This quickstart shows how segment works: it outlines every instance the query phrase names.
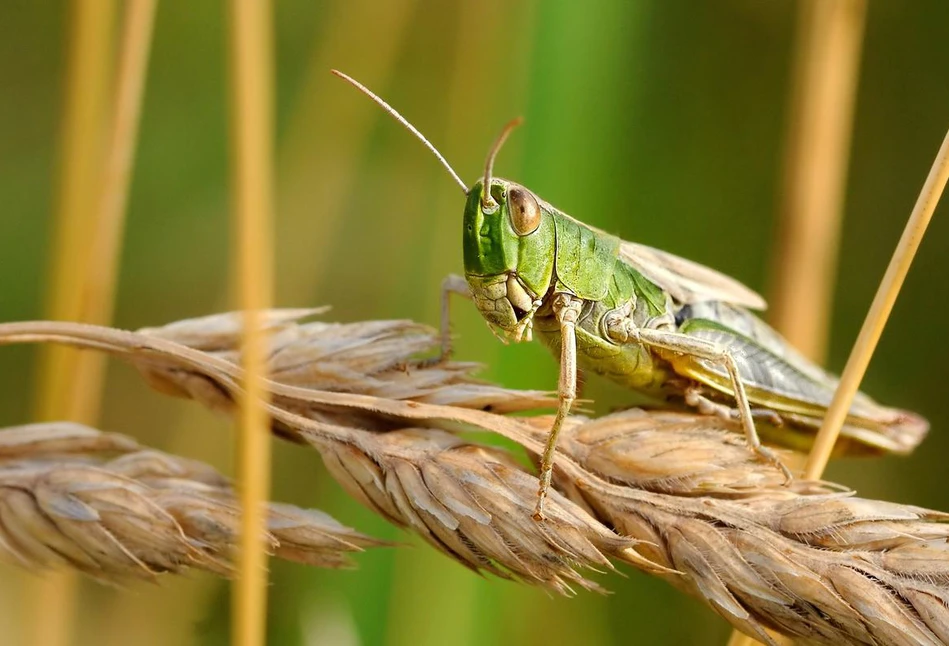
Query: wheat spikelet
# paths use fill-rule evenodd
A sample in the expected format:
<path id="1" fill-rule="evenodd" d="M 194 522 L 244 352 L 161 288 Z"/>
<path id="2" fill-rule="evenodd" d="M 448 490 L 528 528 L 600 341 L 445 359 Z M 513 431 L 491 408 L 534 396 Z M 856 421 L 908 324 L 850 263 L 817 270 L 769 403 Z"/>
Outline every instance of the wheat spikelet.
<path id="1" fill-rule="evenodd" d="M 232 573 L 230 557 L 238 538 L 240 512 L 228 480 L 208 465 L 140 447 L 128 437 L 100 432 L 78 424 L 59 422 L 21 426 L 0 431 L 0 557 L 32 570 L 68 565 L 106 583 L 135 578 L 152 579 L 161 572 L 180 573 L 191 567 L 226 576 Z M 278 557 L 321 567 L 344 567 L 350 564 L 347 554 L 381 543 L 343 526 L 322 512 L 273 503 L 268 506 L 267 542 Z"/>
<path id="2" fill-rule="evenodd" d="M 602 520 L 626 535 L 644 540 L 640 551 L 648 558 L 683 574 L 665 577 L 675 585 L 703 599 L 741 631 L 769 643 L 764 627 L 817 643 L 939 644 L 949 633 L 949 528 L 947 515 L 907 505 L 861 499 L 828 483 L 797 481 L 790 487 L 781 486 L 781 472 L 760 462 L 729 437 L 721 437 L 724 463 L 708 462 L 708 444 L 723 433 L 717 422 L 685 414 L 628 412 L 585 423 L 568 435 L 565 449 L 577 462 L 567 462 L 561 475 Z M 653 446 L 666 472 L 675 478 L 649 479 L 650 490 L 643 490 L 641 475 L 621 468 L 649 460 L 637 452 L 644 446 Z"/>
<path id="3" fill-rule="evenodd" d="M 291 310 L 271 310 L 265 318 L 271 344 L 269 370 L 273 381 L 306 389 L 370 395 L 382 398 L 487 410 L 499 413 L 517 412 L 552 405 L 549 392 L 511 390 L 473 379 L 472 373 L 481 367 L 474 363 L 450 362 L 434 364 L 419 357 L 436 347 L 437 338 L 431 328 L 411 321 L 399 320 L 369 321 L 345 324 L 314 321 L 300 322 L 303 318 L 324 312 L 326 308 Z M 234 364 L 239 364 L 240 317 L 233 312 L 141 330 L 143 334 L 185 345 Z M 136 363 L 156 386 L 162 383 L 173 392 L 180 386 L 186 393 L 193 385 L 184 383 L 183 375 Z"/>
<path id="4" fill-rule="evenodd" d="M 453 435 L 429 429 L 406 429 L 379 435 L 363 434 L 354 442 L 330 442 L 316 438 L 313 443 L 320 451 L 329 470 L 350 494 L 394 523 L 411 528 L 440 550 L 470 568 L 541 585 L 565 594 L 572 593 L 571 584 L 598 591 L 601 587 L 577 573 L 576 568 L 612 569 L 609 555 L 649 569 L 651 565 L 634 550 L 637 541 L 617 535 L 558 493 L 552 497 L 548 521 L 540 524 L 531 519 L 538 481 L 505 451 L 464 442 Z"/>
<path id="5" fill-rule="evenodd" d="M 557 458 L 551 519 L 541 524 L 530 519 L 538 480 L 507 452 L 462 440 L 455 433 L 462 430 L 492 431 L 515 441 L 534 456 L 541 450 L 549 418 L 515 418 L 480 409 L 521 410 L 549 402 L 542 392 L 522 394 L 473 381 L 468 364 L 429 365 L 416 354 L 437 344 L 433 334 L 411 322 L 376 322 L 308 328 L 293 322 L 300 312 L 270 314 L 271 325 L 281 326 L 271 356 L 283 355 L 275 373 L 296 375 L 285 383 L 270 382 L 275 432 L 317 448 L 334 476 L 356 498 L 391 521 L 406 526 L 464 565 L 569 593 L 572 585 L 596 589 L 575 567 L 610 568 L 608 557 L 624 560 L 700 598 L 735 627 L 770 644 L 766 628 L 811 643 L 939 644 L 949 637 L 949 515 L 906 505 L 858 498 L 844 488 L 826 482 L 798 481 L 787 487 L 779 470 L 754 458 L 731 424 L 715 418 L 682 413 L 630 410 L 594 420 L 570 419 Z M 163 389 L 230 413 L 240 376 L 232 341 L 239 333 L 232 315 L 223 315 L 136 334 L 86 326 L 45 323 L 0 325 L 0 342 L 58 341 L 107 350 L 132 362 Z M 376 396 L 394 388 L 405 398 Z M 356 351 L 325 352 L 334 345 Z M 417 335 L 417 344 L 398 341 Z"/>

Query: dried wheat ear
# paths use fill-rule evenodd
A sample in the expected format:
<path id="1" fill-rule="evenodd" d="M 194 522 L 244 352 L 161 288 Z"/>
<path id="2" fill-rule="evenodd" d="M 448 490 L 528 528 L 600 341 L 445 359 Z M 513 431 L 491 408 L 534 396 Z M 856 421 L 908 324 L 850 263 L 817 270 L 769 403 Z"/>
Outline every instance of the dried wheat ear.
<path id="1" fill-rule="evenodd" d="M 582 570 L 611 570 L 616 559 L 663 578 L 706 603 L 739 630 L 772 644 L 767 628 L 805 643 L 938 644 L 949 641 L 949 515 L 912 506 L 862 499 L 831 483 L 798 481 L 787 487 L 780 471 L 755 459 L 727 421 L 684 413 L 631 410 L 592 420 L 572 418 L 556 459 L 556 488 L 544 523 L 530 519 L 538 483 L 532 471 L 510 452 L 464 440 L 459 431 L 496 432 L 520 445 L 534 458 L 541 448 L 550 418 L 507 415 L 552 404 L 548 393 L 507 389 L 474 380 L 474 365 L 452 362 L 433 364 L 419 358 L 438 345 L 432 330 L 408 321 L 376 321 L 347 324 L 300 322 L 311 310 L 275 310 L 268 313 L 273 402 L 269 409 L 277 435 L 318 449 L 331 474 L 357 499 L 389 520 L 417 532 L 438 549 L 468 567 L 569 593 L 576 587 L 600 589 Z M 241 394 L 239 360 L 240 316 L 225 313 L 133 333 L 76 324 L 41 322 L 0 325 L 0 343 L 58 342 L 110 352 L 129 361 L 160 391 L 190 398 L 221 412 L 232 413 Z"/>
<path id="2" fill-rule="evenodd" d="M 70 566 L 104 582 L 116 583 L 131 578 L 152 578 L 163 572 L 180 573 L 191 567 L 226 576 L 232 573 L 231 557 L 238 540 L 240 509 L 230 482 L 209 465 L 141 447 L 130 438 L 67 422 L 54 422 L 21 426 L 0 430 L 0 557 L 35 571 L 56 566 Z M 268 506 L 265 542 L 276 557 L 316 566 L 337 568 L 351 565 L 348 554 L 382 543 L 344 526 L 323 512 L 272 502 Z"/>

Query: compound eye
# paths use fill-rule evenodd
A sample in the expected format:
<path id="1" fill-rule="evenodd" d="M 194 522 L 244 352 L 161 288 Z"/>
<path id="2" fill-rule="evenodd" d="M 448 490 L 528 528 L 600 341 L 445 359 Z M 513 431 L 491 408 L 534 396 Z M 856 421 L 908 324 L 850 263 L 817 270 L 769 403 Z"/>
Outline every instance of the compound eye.
<path id="1" fill-rule="evenodd" d="M 534 232 L 539 227 L 541 219 L 541 210 L 535 197 L 528 191 L 518 188 L 511 188 L 508 192 L 508 201 L 512 225 L 516 233 L 521 236 L 525 236 Z"/>

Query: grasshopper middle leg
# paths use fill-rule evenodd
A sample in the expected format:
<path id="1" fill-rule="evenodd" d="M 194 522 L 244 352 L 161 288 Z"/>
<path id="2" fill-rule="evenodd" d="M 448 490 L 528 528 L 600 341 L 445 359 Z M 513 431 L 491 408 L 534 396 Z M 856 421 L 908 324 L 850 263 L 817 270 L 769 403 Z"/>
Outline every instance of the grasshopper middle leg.
<path id="1" fill-rule="evenodd" d="M 712 401 L 704 395 L 700 385 L 685 389 L 684 397 L 685 403 L 705 415 L 716 416 L 728 421 L 740 420 L 740 411 L 724 404 Z M 762 408 L 751 408 L 751 414 L 753 419 L 762 421 L 776 427 L 784 425 L 784 420 L 777 412 Z"/>

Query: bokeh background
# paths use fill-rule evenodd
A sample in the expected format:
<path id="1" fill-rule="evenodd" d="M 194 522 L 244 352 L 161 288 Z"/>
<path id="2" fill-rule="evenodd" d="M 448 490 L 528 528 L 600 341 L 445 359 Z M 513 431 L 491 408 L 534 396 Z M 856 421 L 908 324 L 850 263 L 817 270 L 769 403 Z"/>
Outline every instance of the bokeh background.
<path id="1" fill-rule="evenodd" d="M 497 170 L 586 222 L 715 267 L 764 292 L 768 288 L 781 194 L 797 5 L 789 0 L 524 2 L 408 0 L 275 1 L 277 171 L 277 305 L 333 305 L 333 320 L 411 317 L 436 325 L 441 277 L 461 270 L 460 222 L 463 200 L 457 187 L 423 148 L 370 102 L 327 72 L 335 66 L 360 79 L 396 106 L 439 147 L 467 182 L 476 179 L 491 139 L 512 115 L 527 117 L 498 159 Z M 476 576 L 381 521 L 345 497 L 326 476 L 314 452 L 276 444 L 273 498 L 322 509 L 367 533 L 413 544 L 359 555 L 358 571 L 331 572 L 273 565 L 269 632 L 273 644 L 389 644 L 724 643 L 729 627 L 700 604 L 637 572 L 602 577 L 614 594 L 561 599 L 516 584 Z M 115 323 L 131 329 L 229 308 L 227 17 L 223 3 L 160 0 L 130 201 Z M 949 121 L 949 5 L 942 0 L 875 0 L 868 6 L 827 365 L 840 370 Z M 11 0 L 0 3 L 0 321 L 40 318 L 56 192 L 70 3 Z M 919 411 L 932 421 L 931 437 L 913 457 L 833 463 L 827 474 L 864 494 L 948 510 L 949 405 L 944 377 L 949 364 L 949 224 L 945 205 L 939 209 L 864 382 L 865 390 L 886 403 Z M 198 576 L 119 591 L 84 584 L 75 644 L 226 644 L 227 585 L 208 576 Z M 111 365 L 101 427 L 231 470 L 232 427 L 201 409 L 151 393 L 124 365 Z M 515 387 L 554 388 L 557 364 L 539 345 L 504 347 L 492 337 L 473 307 L 456 306 L 457 356 L 486 363 L 485 376 Z M 0 426 L 29 421 L 35 348 L 3 348 L 0 352 Z M 24 572 L 0 569 L 0 633 L 12 644 L 22 632 Z M 627 394 L 592 377 L 585 392 L 600 412 L 631 401 Z"/>

